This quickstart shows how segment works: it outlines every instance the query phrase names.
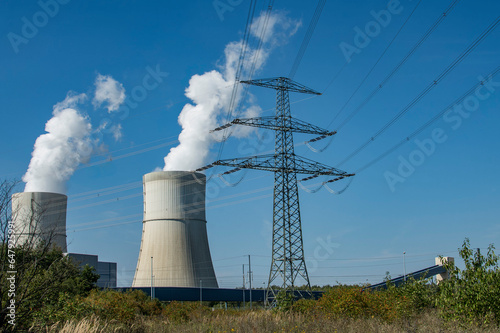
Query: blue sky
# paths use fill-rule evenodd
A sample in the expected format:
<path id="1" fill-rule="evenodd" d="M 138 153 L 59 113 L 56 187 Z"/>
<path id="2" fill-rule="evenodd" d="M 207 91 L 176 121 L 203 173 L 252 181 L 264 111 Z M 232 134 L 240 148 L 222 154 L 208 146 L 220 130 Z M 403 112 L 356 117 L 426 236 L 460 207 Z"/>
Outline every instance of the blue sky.
<path id="1" fill-rule="evenodd" d="M 0 136 L 0 178 L 20 178 L 26 173 L 36 139 L 42 134 L 56 104 L 66 99 L 68 92 L 85 93 L 89 99 L 76 107 L 93 127 L 89 138 L 96 146 L 89 161 L 82 161 L 66 184 L 69 203 L 67 220 L 69 251 L 99 255 L 100 260 L 118 262 L 119 285 L 130 286 L 138 257 L 142 224 L 142 175 L 163 166 L 163 161 L 182 131 L 177 117 L 187 103 L 195 104 L 184 94 L 193 75 L 200 75 L 225 66 L 225 46 L 243 38 L 249 1 L 200 1 L 178 2 L 152 1 L 42 1 L 4 1 L 0 3 L 0 29 L 2 125 Z M 379 282 L 388 270 L 394 277 L 403 273 L 403 254 L 406 250 L 406 270 L 411 271 L 432 265 L 437 254 L 454 256 L 466 236 L 474 247 L 484 248 L 500 239 L 499 178 L 497 174 L 500 159 L 498 134 L 500 95 L 500 75 L 462 103 L 391 154 L 357 174 L 345 192 L 338 196 L 323 188 L 314 194 L 300 190 L 304 247 L 312 284 Z M 362 1 L 353 2 L 327 1 L 294 80 L 324 93 L 319 97 L 291 94 L 292 115 L 325 128 L 355 91 L 416 6 L 416 10 L 380 61 L 329 129 L 334 130 L 377 86 L 448 7 L 452 1 Z M 296 153 L 335 167 L 371 137 L 440 75 L 500 14 L 500 3 L 492 0 L 478 2 L 462 0 L 385 86 L 342 128 L 322 153 L 312 151 L 303 143 L 309 136 L 295 135 Z M 272 174 L 256 171 L 232 174 L 232 183 L 245 176 L 238 186 L 228 187 L 216 177 L 209 182 L 207 212 L 209 242 L 220 286 L 233 287 L 241 284 L 241 265 L 248 262 L 245 255 L 252 254 L 255 286 L 267 280 L 271 254 Z M 339 168 L 354 173 L 410 134 L 469 90 L 500 64 L 500 29 L 495 29 L 433 89 L 376 140 Z M 289 73 L 315 9 L 315 3 L 275 1 L 272 13 L 278 23 L 263 48 L 268 55 L 252 78 L 285 76 Z M 259 131 L 240 138 L 231 137 L 225 144 L 222 159 L 272 151 L 272 138 Z M 126 100 L 114 113 L 92 103 L 98 75 L 111 77 L 125 89 Z M 272 115 L 275 102 L 274 91 L 252 86 L 242 105 L 260 107 L 262 115 Z M 394 9 L 384 24 L 378 23 L 372 15 L 386 9 L 391 2 Z M 110 130 L 98 130 L 101 124 L 121 127 L 121 138 L 116 140 Z M 214 144 L 205 162 L 215 160 L 219 146 Z M 346 65 L 345 45 L 357 47 Z M 360 45 L 355 35 L 373 29 Z M 331 190 L 342 190 L 348 182 L 330 184 Z M 315 149 L 323 148 L 330 140 L 314 143 Z M 258 13 L 267 6 L 267 2 L 257 2 Z M 255 47 L 259 39 L 253 37 L 250 44 Z"/>

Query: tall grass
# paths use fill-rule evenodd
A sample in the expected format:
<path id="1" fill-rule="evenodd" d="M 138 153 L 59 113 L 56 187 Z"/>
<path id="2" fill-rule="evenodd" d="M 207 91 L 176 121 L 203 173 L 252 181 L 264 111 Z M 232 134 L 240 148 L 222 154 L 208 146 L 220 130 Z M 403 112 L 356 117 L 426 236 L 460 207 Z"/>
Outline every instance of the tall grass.
<path id="1" fill-rule="evenodd" d="M 391 323 L 375 318 L 344 318 L 330 319 L 326 316 L 313 317 L 298 313 L 268 311 L 262 310 L 236 312 L 232 311 L 220 312 L 211 316 L 195 316 L 187 322 L 172 321 L 161 317 L 154 318 L 142 317 L 132 324 L 124 325 L 118 322 L 101 320 L 92 317 L 83 319 L 79 321 L 69 321 L 63 324 L 55 325 L 47 329 L 47 333 L 69 332 L 76 333 L 98 333 L 113 332 L 118 333 L 125 332 L 129 333 L 198 332 L 303 332 L 377 332 L 383 333 L 418 332 L 498 332 L 498 328 L 481 328 L 472 326 L 466 327 L 460 327 L 443 321 L 436 311 L 429 311 L 414 317 L 410 320 L 399 320 Z"/>

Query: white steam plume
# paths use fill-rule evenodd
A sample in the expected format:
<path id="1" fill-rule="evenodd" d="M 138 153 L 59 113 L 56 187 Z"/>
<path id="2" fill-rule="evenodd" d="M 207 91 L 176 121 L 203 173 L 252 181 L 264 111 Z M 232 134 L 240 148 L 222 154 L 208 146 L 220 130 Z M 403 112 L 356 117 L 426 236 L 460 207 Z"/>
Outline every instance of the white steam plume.
<path id="1" fill-rule="evenodd" d="M 87 101 L 87 95 L 69 92 L 65 100 L 54 105 L 53 116 L 46 124 L 45 129 L 47 133 L 37 137 L 28 170 L 22 180 L 26 182 L 25 191 L 32 192 L 46 192 L 65 193 L 67 181 L 79 165 L 88 161 L 98 140 L 92 140 L 91 135 L 103 130 L 102 125 L 93 133 L 89 118 L 77 110 L 76 106 Z M 97 108 L 104 104 L 109 113 L 116 111 L 125 100 L 125 90 L 122 84 L 115 80 L 111 76 L 98 74 L 95 83 L 95 91 L 92 103 Z M 110 127 L 111 132 L 116 141 L 122 137 L 121 124 L 117 123 Z"/>
<path id="2" fill-rule="evenodd" d="M 89 159 L 92 152 L 93 144 L 90 138 L 92 128 L 88 118 L 80 114 L 75 108 L 77 104 L 83 101 L 88 97 L 84 94 L 76 95 L 69 93 L 66 99 L 54 106 L 53 116 L 46 124 L 45 129 L 47 133 L 38 137 L 35 143 L 34 148 L 28 170 L 23 177 L 23 181 L 26 182 L 25 192 L 46 192 L 65 193 L 65 186 L 66 182 L 74 172 L 80 163 L 84 162 Z"/>
<path id="3" fill-rule="evenodd" d="M 217 126 L 221 115 L 228 111 L 233 87 L 235 82 L 239 56 L 243 41 L 227 43 L 225 50 L 225 61 L 219 71 L 215 70 L 199 75 L 192 76 L 185 94 L 194 104 L 189 103 L 184 106 L 178 118 L 178 122 L 183 127 L 179 137 L 179 145 L 171 149 L 168 155 L 164 158 L 165 162 L 164 171 L 177 170 L 192 170 L 202 166 L 205 162 L 210 152 L 210 148 L 214 142 L 214 136 L 208 132 Z M 254 49 L 248 48 L 243 67 L 244 71 L 248 72 L 253 66 L 255 71 L 261 69 L 265 63 L 272 48 L 284 42 L 284 40 L 296 32 L 301 23 L 288 18 L 282 13 L 274 13 L 269 18 L 266 33 L 262 35 L 262 30 L 265 14 L 261 14 L 256 20 L 251 29 L 252 35 L 262 40 L 263 46 L 259 53 Z M 254 105 L 249 107 L 241 113 L 240 117 L 256 117 L 260 112 L 260 108 Z M 244 136 L 251 132 L 251 128 L 240 127 L 234 132 L 234 136 Z M 236 97 L 236 106 L 242 96 L 240 88 L 239 93 Z"/>

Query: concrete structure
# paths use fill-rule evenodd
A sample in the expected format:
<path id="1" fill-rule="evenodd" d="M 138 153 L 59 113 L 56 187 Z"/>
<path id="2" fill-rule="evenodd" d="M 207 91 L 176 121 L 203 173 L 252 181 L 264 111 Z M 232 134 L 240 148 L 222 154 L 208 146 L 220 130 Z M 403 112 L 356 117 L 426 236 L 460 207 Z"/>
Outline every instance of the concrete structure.
<path id="1" fill-rule="evenodd" d="M 195 287 L 218 288 L 210 253 L 207 235 L 205 211 L 205 195 L 206 177 L 201 173 L 181 171 L 163 171 L 146 174 L 143 178 L 144 196 L 144 214 L 141 246 L 135 275 L 132 287 L 151 287 L 153 274 L 155 287 Z"/>
<path id="2" fill-rule="evenodd" d="M 101 288 L 117 288 L 117 263 L 111 262 L 104 262 L 98 261 L 97 273 L 101 276 L 97 282 L 97 286 Z"/>
<path id="3" fill-rule="evenodd" d="M 67 196 L 62 194 L 45 192 L 21 192 L 12 195 L 12 215 L 15 235 L 19 245 L 29 243 L 35 245 L 43 240 L 50 243 L 55 246 L 59 247 L 63 252 L 67 252 L 66 231 L 66 222 Z"/>
<path id="4" fill-rule="evenodd" d="M 435 264 L 439 266 L 443 266 L 445 263 L 449 262 L 453 263 L 454 262 L 454 258 L 452 257 L 444 257 L 441 259 L 440 257 L 436 257 L 435 260 Z M 437 274 L 436 277 L 436 281 L 439 285 L 440 282 L 449 278 L 449 276 L 448 272 L 443 272 L 445 273 Z"/>
<path id="5" fill-rule="evenodd" d="M 117 263 L 111 262 L 103 262 L 99 261 L 97 255 L 82 254 L 74 253 L 65 253 L 65 255 L 69 257 L 77 264 L 81 267 L 88 265 L 96 269 L 96 273 L 101 276 L 97 282 L 97 286 L 101 288 L 117 288 Z"/>
<path id="6" fill-rule="evenodd" d="M 73 262 L 80 266 L 80 268 L 85 267 L 83 266 L 88 265 L 95 268 L 97 272 L 98 264 L 98 255 L 94 255 L 75 253 L 65 253 L 65 255 L 72 259 Z"/>

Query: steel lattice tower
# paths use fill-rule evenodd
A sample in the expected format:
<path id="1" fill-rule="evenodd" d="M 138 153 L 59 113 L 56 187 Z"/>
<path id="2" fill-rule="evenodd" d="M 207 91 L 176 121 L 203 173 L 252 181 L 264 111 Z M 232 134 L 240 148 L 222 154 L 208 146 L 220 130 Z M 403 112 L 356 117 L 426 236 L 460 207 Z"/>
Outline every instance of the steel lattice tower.
<path id="1" fill-rule="evenodd" d="M 308 174 L 312 175 L 302 180 L 308 180 L 321 175 L 334 176 L 338 177 L 327 182 L 333 182 L 353 175 L 329 166 L 295 155 L 294 151 L 293 132 L 321 135 L 313 141 L 336 134 L 294 118 L 291 116 L 289 96 L 289 91 L 308 94 L 321 95 L 319 93 L 284 77 L 275 78 L 246 81 L 240 81 L 243 83 L 275 89 L 277 93 L 276 110 L 276 116 L 239 119 L 235 119 L 230 123 L 217 128 L 213 131 L 223 130 L 233 125 L 243 125 L 270 129 L 275 131 L 275 150 L 274 154 L 222 160 L 213 163 L 197 170 L 202 171 L 216 165 L 229 166 L 236 168 L 222 174 L 228 174 L 246 168 L 270 171 L 274 172 L 273 236 L 272 247 L 272 260 L 267 290 L 267 299 L 276 304 L 277 290 L 272 289 L 272 285 L 276 285 L 285 291 L 300 295 L 296 282 L 300 278 L 307 287 L 306 293 L 310 293 L 310 284 L 304 256 L 298 188 L 297 174 Z"/>

